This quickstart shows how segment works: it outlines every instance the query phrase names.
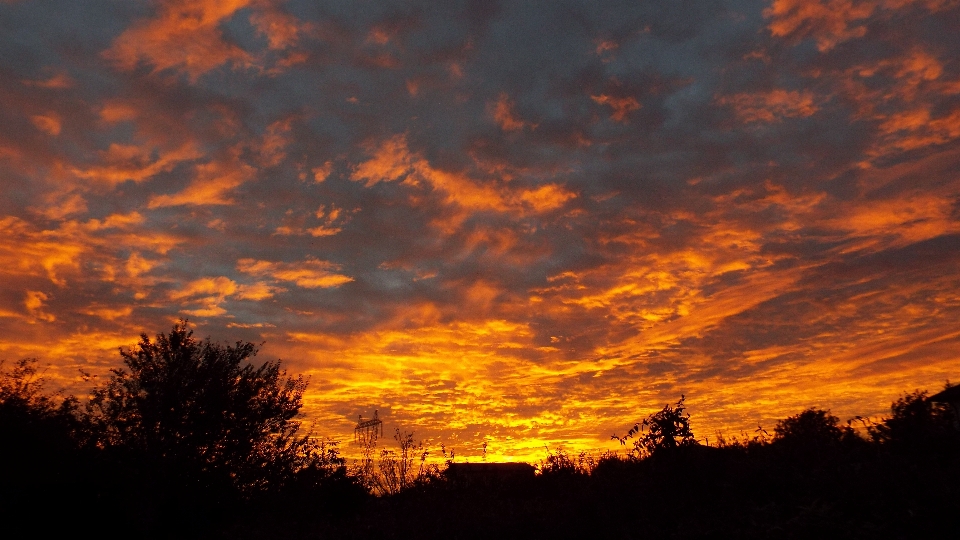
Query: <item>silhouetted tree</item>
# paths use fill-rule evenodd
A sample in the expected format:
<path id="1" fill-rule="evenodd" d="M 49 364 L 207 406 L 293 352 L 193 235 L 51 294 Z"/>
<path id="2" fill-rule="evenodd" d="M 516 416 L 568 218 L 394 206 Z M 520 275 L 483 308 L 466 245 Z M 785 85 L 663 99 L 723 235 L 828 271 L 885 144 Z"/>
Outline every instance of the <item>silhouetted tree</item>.
<path id="1" fill-rule="evenodd" d="M 47 497 L 50 493 L 75 491 L 87 469 L 81 465 L 82 457 L 74 434 L 78 432 L 81 425 L 77 402 L 73 397 L 44 393 L 44 378 L 38 375 L 35 359 L 25 359 L 14 363 L 9 369 L 0 361 L 0 506 L 5 511 L 18 512 L 31 507 L 37 497 Z"/>
<path id="2" fill-rule="evenodd" d="M 928 399 L 927 392 L 918 390 L 900 397 L 891 404 L 891 417 L 869 428 L 870 435 L 875 441 L 901 448 L 921 447 L 939 441 L 956 439 L 958 434 L 953 426 L 954 412 L 947 404 L 935 403 Z"/>
<path id="3" fill-rule="evenodd" d="M 168 475 L 163 481 L 177 479 L 194 489 L 233 487 L 245 495 L 279 488 L 300 470 L 330 462 L 329 452 L 317 452 L 314 442 L 299 434 L 300 423 L 294 420 L 302 404 L 302 396 L 307 384 L 303 377 L 289 378 L 278 362 L 266 362 L 257 367 L 247 362 L 258 352 L 252 343 L 238 342 L 234 347 L 195 339 L 185 320 L 181 321 L 167 334 L 160 334 L 152 341 L 144 333 L 134 349 L 121 351 L 125 368 L 114 369 L 108 383 L 96 389 L 88 406 L 97 444 L 107 449 L 119 449 L 144 461 L 152 474 Z"/>
<path id="4" fill-rule="evenodd" d="M 774 428 L 774 442 L 784 442 L 791 443 L 798 442 L 815 445 L 828 445 L 840 443 L 844 435 L 844 427 L 841 427 L 839 418 L 826 411 L 816 408 L 810 408 L 798 414 L 779 421 Z"/>
<path id="5" fill-rule="evenodd" d="M 775 448 L 785 452 L 788 459 L 801 461 L 807 466 L 826 466 L 833 460 L 850 451 L 863 450 L 867 442 L 863 439 L 848 425 L 841 425 L 840 420 L 828 410 L 810 408 L 778 422 L 775 427 L 772 443 Z"/>
<path id="6" fill-rule="evenodd" d="M 627 440 L 638 437 L 634 443 L 633 454 L 639 457 L 653 455 L 664 450 L 687 446 L 693 446 L 697 443 L 689 424 L 689 414 L 685 412 L 684 400 L 686 396 L 682 396 L 674 406 L 666 405 L 662 410 L 649 416 L 632 427 L 624 438 L 613 434 L 612 438 L 625 445 Z"/>
<path id="7" fill-rule="evenodd" d="M 57 395 L 48 395 L 43 392 L 45 380 L 37 374 L 36 359 L 22 359 L 14 364 L 11 369 L 4 369 L 4 362 L 0 362 L 0 413 L 5 422 L 17 419 L 24 421 L 40 421 L 60 417 L 64 419 L 72 419 L 77 409 L 77 400 L 72 397 L 57 399 Z"/>

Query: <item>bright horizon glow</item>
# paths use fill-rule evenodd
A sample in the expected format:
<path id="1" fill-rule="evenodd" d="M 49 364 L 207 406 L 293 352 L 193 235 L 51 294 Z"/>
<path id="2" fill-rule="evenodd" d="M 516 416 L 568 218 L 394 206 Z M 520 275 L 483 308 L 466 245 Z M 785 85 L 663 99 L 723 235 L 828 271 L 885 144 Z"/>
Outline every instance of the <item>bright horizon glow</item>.
<path id="1" fill-rule="evenodd" d="M 485 441 L 489 461 L 540 461 L 549 449 L 616 450 L 609 437 L 685 395 L 693 430 L 702 441 L 748 433 L 810 407 L 827 408 L 842 419 L 882 415 L 902 392 L 939 389 L 960 375 L 960 49 L 960 4 L 947 0 L 719 0 L 715 2 L 572 2 L 551 10 L 506 2 L 382 2 L 362 8 L 351 2 L 162 0 L 145 2 L 4 0 L 0 10 L 0 359 L 38 358 L 52 387 L 82 395 L 90 389 L 79 368 L 103 380 L 142 331 L 151 336 L 188 317 L 200 339 L 265 343 L 256 360 L 281 360 L 290 373 L 310 376 L 303 419 L 316 435 L 337 438 L 348 456 L 356 417 L 379 410 L 390 446 L 393 427 L 412 432 L 435 452 L 441 445 L 478 462 Z"/>

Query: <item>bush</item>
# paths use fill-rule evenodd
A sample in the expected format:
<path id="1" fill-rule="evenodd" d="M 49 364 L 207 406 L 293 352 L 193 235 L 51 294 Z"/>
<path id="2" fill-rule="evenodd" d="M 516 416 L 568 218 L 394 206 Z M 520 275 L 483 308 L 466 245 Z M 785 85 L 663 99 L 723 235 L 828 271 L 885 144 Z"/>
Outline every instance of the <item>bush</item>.
<path id="1" fill-rule="evenodd" d="M 927 396 L 927 392 L 918 390 L 899 398 L 891 404 L 891 417 L 869 428 L 869 432 L 874 441 L 901 449 L 920 448 L 939 442 L 944 442 L 957 439 L 958 435 L 957 430 L 953 427 L 954 413 L 949 405 L 931 402 Z"/>
<path id="2" fill-rule="evenodd" d="M 774 442 L 780 442 L 819 446 L 827 446 L 837 444 L 844 438 L 844 429 L 840 427 L 839 418 L 826 411 L 815 408 L 810 408 L 798 414 L 779 421 L 774 429 Z"/>
<path id="3" fill-rule="evenodd" d="M 419 442 L 415 442 L 413 432 L 403 432 L 397 427 L 393 438 L 399 445 L 399 452 L 386 449 L 380 450 L 378 459 L 374 459 L 377 443 L 376 437 L 364 441 L 361 458 L 354 468 L 353 475 L 371 493 L 378 495 L 393 495 L 414 487 L 421 487 L 442 477 L 442 470 L 438 465 L 426 463 L 430 452 Z"/>
<path id="4" fill-rule="evenodd" d="M 686 396 L 682 396 L 675 406 L 666 405 L 662 410 L 649 416 L 641 422 L 634 425 L 623 438 L 614 434 L 611 438 L 617 440 L 624 446 L 629 439 L 639 436 L 633 445 L 632 454 L 637 457 L 643 457 L 650 456 L 662 451 L 698 444 L 689 425 L 689 414 L 685 412 L 684 400 Z"/>
<path id="5" fill-rule="evenodd" d="M 561 448 L 551 452 L 548 447 L 546 458 L 540 462 L 538 469 L 540 474 L 550 476 L 550 475 L 585 476 L 589 475 L 596 467 L 599 461 L 606 456 L 596 457 L 587 453 L 586 451 L 582 451 L 577 455 L 573 455 Z"/>

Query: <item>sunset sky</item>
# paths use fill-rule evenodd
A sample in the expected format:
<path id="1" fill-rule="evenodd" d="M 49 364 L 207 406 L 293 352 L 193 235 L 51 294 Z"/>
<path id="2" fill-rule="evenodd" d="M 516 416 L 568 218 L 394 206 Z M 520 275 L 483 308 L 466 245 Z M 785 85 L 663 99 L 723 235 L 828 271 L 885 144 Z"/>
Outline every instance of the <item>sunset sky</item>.
<path id="1" fill-rule="evenodd" d="M 37 357 L 52 388 L 86 394 L 80 368 L 103 379 L 141 332 L 167 332 L 178 318 L 188 318 L 200 338 L 264 342 L 257 361 L 281 359 L 289 371 L 311 376 L 303 418 L 315 433 L 349 442 L 358 416 L 378 410 L 389 432 L 400 426 L 428 444 L 476 457 L 484 441 L 495 460 L 540 459 L 549 448 L 614 449 L 610 436 L 685 394 L 698 438 L 747 433 L 811 406 L 829 408 L 842 419 L 882 414 L 903 391 L 940 389 L 948 378 L 960 381 L 960 6 L 957 0 L 412 1 L 316 0 L 0 0 L 0 360 Z"/>

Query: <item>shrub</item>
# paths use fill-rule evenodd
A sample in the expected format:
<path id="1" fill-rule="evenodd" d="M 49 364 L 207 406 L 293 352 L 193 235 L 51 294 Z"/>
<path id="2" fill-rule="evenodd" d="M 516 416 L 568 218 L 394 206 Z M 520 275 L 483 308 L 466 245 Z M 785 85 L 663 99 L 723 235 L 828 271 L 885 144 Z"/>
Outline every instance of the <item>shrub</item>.
<path id="1" fill-rule="evenodd" d="M 442 477 L 442 470 L 438 465 L 427 462 L 430 452 L 421 442 L 415 442 L 413 432 L 403 432 L 396 427 L 394 437 L 399 446 L 399 451 L 380 449 L 378 459 L 374 459 L 377 443 L 376 437 L 364 441 L 361 459 L 355 465 L 351 474 L 372 493 L 378 495 L 393 495 L 413 487 L 425 485 Z M 442 452 L 446 457 L 446 452 L 444 448 Z"/>
<path id="2" fill-rule="evenodd" d="M 551 452 L 548 447 L 546 458 L 540 462 L 538 469 L 541 475 L 589 475 L 596 467 L 600 459 L 583 451 L 576 455 L 573 455 L 561 448 Z"/>
<path id="3" fill-rule="evenodd" d="M 685 412 L 684 400 L 686 396 L 682 396 L 674 406 L 666 405 L 662 410 L 649 416 L 632 427 L 624 437 L 620 437 L 614 434 L 612 438 L 625 445 L 627 440 L 638 437 L 633 444 L 632 456 L 643 457 L 679 447 L 696 445 L 697 443 L 689 424 L 689 414 Z"/>
<path id="4" fill-rule="evenodd" d="M 774 442 L 798 443 L 821 446 L 837 444 L 844 438 L 844 428 L 841 428 L 839 418 L 826 411 L 816 408 L 810 408 L 798 414 L 779 421 L 774 429 Z"/>
<path id="5" fill-rule="evenodd" d="M 874 441 L 902 448 L 915 448 L 925 446 L 937 441 L 957 438 L 957 432 L 953 426 L 954 412 L 948 405 L 930 401 L 927 396 L 927 392 L 918 390 L 899 398 L 891 404 L 891 417 L 869 427 L 869 434 Z"/>

